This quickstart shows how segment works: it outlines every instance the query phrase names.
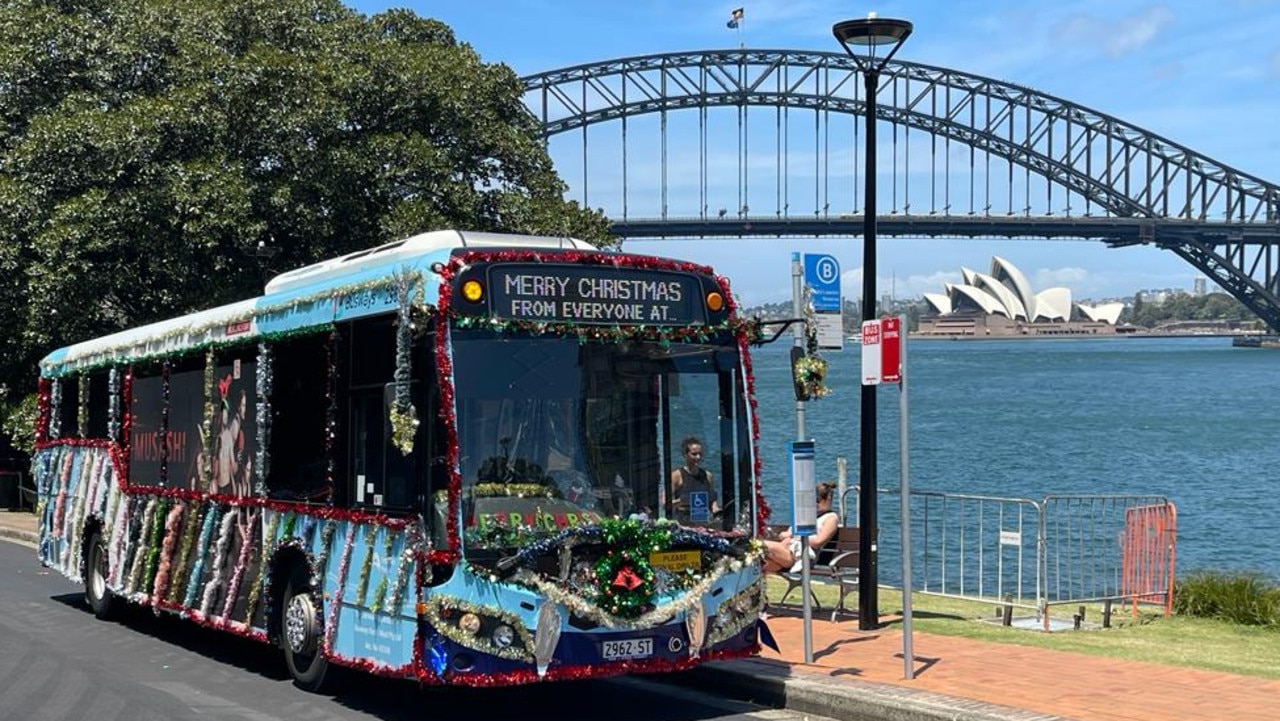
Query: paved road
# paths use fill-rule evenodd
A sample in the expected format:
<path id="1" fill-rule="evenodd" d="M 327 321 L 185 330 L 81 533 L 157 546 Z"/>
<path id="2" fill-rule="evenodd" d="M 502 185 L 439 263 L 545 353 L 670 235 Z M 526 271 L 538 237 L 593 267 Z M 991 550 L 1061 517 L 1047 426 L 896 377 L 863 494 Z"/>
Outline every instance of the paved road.
<path id="1" fill-rule="evenodd" d="M 131 607 L 119 622 L 96 622 L 83 602 L 81 590 L 59 574 L 40 568 L 30 547 L 0 542 L 0 718 L 51 721 L 91 718 L 97 721 L 251 720 L 418 719 L 436 715 L 445 705 L 469 709 L 462 718 L 470 720 L 602 717 L 617 721 L 744 719 L 798 721 L 802 716 L 633 678 L 487 690 L 419 688 L 415 683 L 348 675 L 332 695 L 307 694 L 291 686 L 277 651 L 263 644 L 193 626 L 171 616 L 158 617 L 146 609 Z"/>

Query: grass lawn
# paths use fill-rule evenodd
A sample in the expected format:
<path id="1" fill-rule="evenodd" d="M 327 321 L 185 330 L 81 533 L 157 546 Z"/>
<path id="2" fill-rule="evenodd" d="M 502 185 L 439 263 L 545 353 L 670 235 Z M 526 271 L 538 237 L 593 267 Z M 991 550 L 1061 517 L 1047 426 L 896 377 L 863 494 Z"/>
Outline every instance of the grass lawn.
<path id="1" fill-rule="evenodd" d="M 1102 629 L 1102 604 L 1087 605 L 1083 629 L 1047 632 L 1000 626 L 995 601 L 979 602 L 913 594 L 913 629 L 919 632 L 1069 651 L 1128 660 L 1173 665 L 1280 680 L 1280 630 L 1240 625 L 1215 620 L 1172 616 L 1166 618 L 1157 606 L 1144 605 L 1135 619 L 1129 607 L 1114 606 L 1111 629 Z M 900 591 L 881 587 L 878 603 L 882 616 L 900 614 L 903 605 Z M 815 592 L 824 606 L 834 605 L 838 593 L 831 587 L 814 583 Z M 779 579 L 770 577 L 768 588 L 770 603 L 777 603 L 787 585 Z M 1078 606 L 1052 607 L 1050 616 L 1070 620 Z M 1014 608 L 1015 616 L 1035 615 L 1027 609 Z M 799 589 L 788 598 L 788 604 L 799 603 Z M 846 599 L 846 606 L 856 608 L 856 600 Z M 901 621 L 895 620 L 886 626 L 897 629 Z"/>

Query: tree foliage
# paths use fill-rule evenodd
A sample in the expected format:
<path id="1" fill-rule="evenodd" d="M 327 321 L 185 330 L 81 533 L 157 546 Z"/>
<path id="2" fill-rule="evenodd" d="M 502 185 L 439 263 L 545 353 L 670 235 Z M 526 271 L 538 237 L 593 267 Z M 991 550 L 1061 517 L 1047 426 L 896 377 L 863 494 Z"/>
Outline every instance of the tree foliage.
<path id="1" fill-rule="evenodd" d="M 0 7 L 0 304 L 0 381 L 9 389 L 7 405 L 32 388 L 37 358 L 55 347 L 111 331 L 258 294 L 264 275 L 427 230 L 446 228 L 572 235 L 599 243 L 608 242 L 605 217 L 564 200 L 564 184 L 554 172 L 534 119 L 522 105 L 523 87 L 505 65 L 486 64 L 443 23 L 397 10 L 366 18 L 334 0 L 7 0 Z"/>
<path id="2" fill-rule="evenodd" d="M 1180 321 L 1254 321 L 1261 324 L 1256 315 L 1236 299 L 1228 294 L 1219 291 L 1202 295 L 1194 295 L 1186 293 L 1174 293 L 1159 303 L 1144 301 L 1140 294 L 1135 296 L 1133 305 L 1121 315 L 1120 321 L 1151 329 L 1164 323 Z"/>

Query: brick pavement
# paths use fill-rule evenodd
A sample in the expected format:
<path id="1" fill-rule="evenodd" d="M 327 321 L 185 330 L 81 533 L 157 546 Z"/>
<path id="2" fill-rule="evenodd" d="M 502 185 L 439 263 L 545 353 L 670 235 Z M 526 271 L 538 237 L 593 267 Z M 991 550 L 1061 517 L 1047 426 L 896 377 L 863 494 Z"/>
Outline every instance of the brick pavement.
<path id="1" fill-rule="evenodd" d="M 800 615 L 787 609 L 767 621 L 783 653 L 766 650 L 758 663 L 786 664 L 792 676 L 820 679 L 825 683 L 863 683 L 907 689 L 994 705 L 997 716 L 1000 707 L 1075 719 L 1105 721 L 1210 721 L 1280 719 L 1280 681 L 1022 646 L 918 633 L 913 634 L 916 679 L 905 681 L 902 634 L 896 625 L 891 630 L 859 631 L 856 618 L 835 623 L 816 613 L 812 625 L 814 664 L 804 664 L 803 625 Z"/>

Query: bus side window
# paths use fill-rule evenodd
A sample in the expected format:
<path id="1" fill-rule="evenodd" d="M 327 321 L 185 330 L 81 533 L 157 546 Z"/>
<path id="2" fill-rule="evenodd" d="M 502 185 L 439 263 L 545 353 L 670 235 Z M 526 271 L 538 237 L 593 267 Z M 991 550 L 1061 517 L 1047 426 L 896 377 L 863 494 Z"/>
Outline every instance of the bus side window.
<path id="1" fill-rule="evenodd" d="M 100 439 L 108 438 L 109 425 L 108 420 L 110 404 L 109 395 L 109 371 L 101 370 L 90 373 L 87 379 L 89 384 L 88 393 L 87 427 L 81 430 L 86 437 Z"/>
<path id="2" fill-rule="evenodd" d="M 163 418 L 163 370 L 159 363 L 134 366 L 131 397 L 127 399 L 126 410 L 130 417 L 128 445 L 129 455 L 129 479 L 132 484 L 152 486 L 161 485 L 161 426 Z"/>
<path id="3" fill-rule="evenodd" d="M 73 376 L 66 376 L 59 379 L 61 398 L 59 406 L 54 411 L 58 416 L 60 427 L 60 438 L 72 438 L 82 434 L 78 424 L 79 390 L 81 379 Z"/>
<path id="4" fill-rule="evenodd" d="M 327 485 L 326 426 L 330 404 L 330 344 L 328 332 L 283 339 L 272 344 L 272 387 L 269 401 L 272 420 L 268 444 L 270 459 L 266 483 L 268 496 L 288 500 L 324 498 L 330 490 Z"/>
<path id="5" fill-rule="evenodd" d="M 419 497 L 423 491 L 430 424 L 419 423 L 412 452 L 407 454 L 395 446 L 389 412 L 399 389 L 395 381 L 397 344 L 397 327 L 391 315 L 353 321 L 346 335 L 349 340 L 345 354 L 349 369 L 348 405 L 349 433 L 347 437 L 350 474 L 349 498 L 352 503 L 398 509 L 420 508 Z M 427 346 L 416 333 L 410 355 L 410 368 L 413 378 L 405 389 L 420 421 L 425 418 L 427 398 L 424 374 L 431 374 L 433 357 L 427 352 Z"/>
<path id="6" fill-rule="evenodd" d="M 170 361 L 169 380 L 168 424 L 166 437 L 167 445 L 163 450 L 166 461 L 166 486 L 204 491 L 209 489 L 202 488 L 202 453 L 206 440 L 202 438 L 202 418 L 205 407 L 205 353 L 199 353 Z"/>

